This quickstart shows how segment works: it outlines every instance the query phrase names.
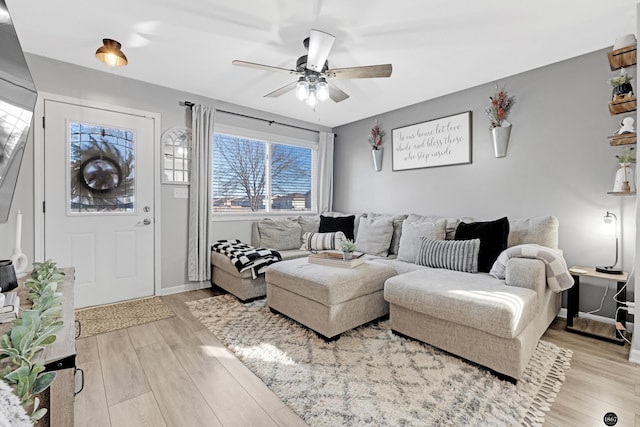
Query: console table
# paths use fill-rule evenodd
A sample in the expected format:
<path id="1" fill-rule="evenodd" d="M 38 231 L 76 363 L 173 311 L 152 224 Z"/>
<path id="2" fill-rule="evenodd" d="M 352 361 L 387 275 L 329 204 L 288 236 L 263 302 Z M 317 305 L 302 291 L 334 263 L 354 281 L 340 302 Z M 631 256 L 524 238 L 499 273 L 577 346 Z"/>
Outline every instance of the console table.
<path id="1" fill-rule="evenodd" d="M 580 277 L 586 277 L 616 282 L 618 295 L 617 299 L 621 301 L 626 301 L 626 290 L 625 285 L 628 279 L 628 273 L 624 272 L 621 274 L 611 274 L 598 272 L 592 267 L 572 266 L 569 271 L 575 281 L 575 285 L 568 290 L 567 309 L 567 331 L 573 332 L 611 342 L 624 346 L 625 341 L 623 337 L 624 330 L 620 331 L 615 325 L 578 317 L 579 311 Z M 626 328 L 626 311 L 620 309 L 617 313 L 615 321 Z M 622 304 L 616 302 L 616 307 L 620 307 Z"/>
<path id="2" fill-rule="evenodd" d="M 35 426 L 69 427 L 74 425 L 74 402 L 76 391 L 75 379 L 76 369 L 76 344 L 74 304 L 74 280 L 75 272 L 74 268 L 62 268 L 65 275 L 64 281 L 58 284 L 58 292 L 62 293 L 63 305 L 63 327 L 56 334 L 56 341 L 46 346 L 41 355 L 47 371 L 56 371 L 56 376 L 49 388 L 42 393 L 41 400 L 41 407 L 49 408 L 47 414 Z M 27 309 L 32 305 L 28 298 L 28 290 L 23 284 L 30 275 L 26 277 L 19 279 L 19 286 L 16 290 L 19 296 L 22 309 Z M 0 324 L 0 334 L 3 334 L 12 327 L 12 323 Z"/>

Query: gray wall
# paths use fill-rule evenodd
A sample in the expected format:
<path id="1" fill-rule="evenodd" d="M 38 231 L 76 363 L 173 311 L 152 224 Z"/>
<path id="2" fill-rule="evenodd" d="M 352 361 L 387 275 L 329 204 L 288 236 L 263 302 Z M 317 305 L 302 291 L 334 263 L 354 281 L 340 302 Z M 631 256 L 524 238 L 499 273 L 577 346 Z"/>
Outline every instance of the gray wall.
<path id="1" fill-rule="evenodd" d="M 560 244 L 570 265 L 599 265 L 613 263 L 614 239 L 603 230 L 603 216 L 608 209 L 618 215 L 623 225 L 623 267 L 632 269 L 635 237 L 635 197 L 617 197 L 606 194 L 612 189 L 617 166 L 615 156 L 623 149 L 611 147 L 607 139 L 618 127 L 621 116 L 610 116 L 607 105 L 612 91 L 606 80 L 615 74 L 609 70 L 606 49 L 507 78 L 501 82 L 516 99 L 510 119 L 513 125 L 507 158 L 494 158 L 488 120 L 483 112 L 496 83 L 491 83 L 376 116 L 385 132 L 383 170 L 374 173 L 367 135 L 376 118 L 371 118 L 336 128 L 334 210 L 347 212 L 416 213 L 458 217 L 465 216 L 486 220 L 507 216 L 512 218 L 554 215 L 560 220 Z M 392 172 L 391 129 L 472 110 L 472 164 Z M 581 309 L 585 311 L 598 307 L 606 282 L 595 282 L 595 286 L 583 286 Z M 611 289 L 605 305 L 604 315 L 613 316 L 613 304 Z M 423 85 L 438 83 L 417 82 L 416 91 Z"/>
<path id="2" fill-rule="evenodd" d="M 37 90 L 100 103 L 153 112 L 161 114 L 161 127 L 162 131 L 174 126 L 190 126 L 190 114 L 188 109 L 179 105 L 181 101 L 187 100 L 221 109 L 318 130 L 331 130 L 323 127 L 286 118 L 159 86 L 34 55 L 26 54 L 27 59 Z M 175 185 L 162 185 L 160 202 L 161 206 L 162 230 L 159 239 L 162 250 L 162 288 L 169 288 L 186 284 L 187 231 L 188 199 L 177 199 L 172 196 Z M 31 136 L 25 154 L 8 223 L 0 225 L 0 258 L 9 257 L 14 244 L 15 214 L 19 208 L 24 213 L 23 224 L 23 250 L 32 262 L 34 255 L 34 228 L 33 136 Z M 213 238 L 238 238 L 250 241 L 250 221 L 214 222 Z M 265 131 L 269 131 L 269 125 L 258 121 L 235 118 L 221 114 L 216 117 L 217 121 Z M 277 131 L 288 136 L 309 138 L 309 133 L 280 126 Z"/>

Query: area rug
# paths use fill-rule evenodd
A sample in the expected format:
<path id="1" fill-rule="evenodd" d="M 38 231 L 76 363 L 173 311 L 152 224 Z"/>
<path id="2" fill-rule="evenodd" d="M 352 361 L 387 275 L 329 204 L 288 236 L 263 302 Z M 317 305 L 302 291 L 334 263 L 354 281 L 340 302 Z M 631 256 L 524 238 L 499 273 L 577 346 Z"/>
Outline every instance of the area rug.
<path id="1" fill-rule="evenodd" d="M 79 338 L 83 338 L 95 335 L 168 318 L 175 316 L 175 313 L 167 306 L 162 301 L 159 297 L 152 297 L 150 298 L 132 300 L 124 302 L 84 309 L 76 310 L 75 315 L 76 320 L 81 324 Z"/>
<path id="2" fill-rule="evenodd" d="M 388 321 L 368 324 L 344 334 L 334 342 L 326 343 L 310 330 L 281 315 L 272 314 L 265 306 L 265 299 L 243 305 L 229 294 L 186 303 L 194 315 L 213 333 L 286 404 L 311 426 L 351 426 L 370 425 L 409 426 L 413 425 L 448 426 L 490 426 L 541 425 L 565 377 L 572 353 L 551 343 L 540 341 L 523 377 L 516 385 L 498 378 L 486 370 L 423 343 L 394 335 L 390 330 Z"/>

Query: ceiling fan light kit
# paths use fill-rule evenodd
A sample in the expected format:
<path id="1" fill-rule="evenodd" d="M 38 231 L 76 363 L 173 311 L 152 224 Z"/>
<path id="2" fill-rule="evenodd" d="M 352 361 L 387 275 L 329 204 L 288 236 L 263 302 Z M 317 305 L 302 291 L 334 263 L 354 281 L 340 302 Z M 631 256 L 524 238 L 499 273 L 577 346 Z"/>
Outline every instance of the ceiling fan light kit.
<path id="1" fill-rule="evenodd" d="M 95 55 L 99 60 L 112 67 L 120 66 L 124 66 L 128 64 L 128 61 L 125 55 L 121 50 L 121 44 L 115 40 L 109 39 L 103 39 L 103 46 L 98 48 Z"/>
<path id="2" fill-rule="evenodd" d="M 269 71 L 285 72 L 289 74 L 298 76 L 298 80 L 288 84 L 264 96 L 275 98 L 295 89 L 296 97 L 314 109 L 318 103 L 331 99 L 335 102 L 341 102 L 350 96 L 327 80 L 336 79 L 371 78 L 390 77 L 392 72 L 392 64 L 386 64 L 336 69 L 330 69 L 327 58 L 335 40 L 334 36 L 325 32 L 311 29 L 310 36 L 303 41 L 304 47 L 308 50 L 308 54 L 297 59 L 295 70 L 243 61 L 235 60 L 231 64 L 241 66 Z"/>

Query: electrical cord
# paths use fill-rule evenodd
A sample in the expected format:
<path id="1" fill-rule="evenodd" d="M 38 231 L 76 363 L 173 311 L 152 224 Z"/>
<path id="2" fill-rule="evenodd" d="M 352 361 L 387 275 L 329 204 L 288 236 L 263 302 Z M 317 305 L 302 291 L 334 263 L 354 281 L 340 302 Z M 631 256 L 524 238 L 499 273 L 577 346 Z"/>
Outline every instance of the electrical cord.
<path id="1" fill-rule="evenodd" d="M 599 308 L 585 313 L 583 314 L 593 314 L 598 312 L 602 310 L 604 302 L 608 292 L 609 286 L 608 282 L 606 287 L 605 285 L 605 290 L 601 300 Z"/>
<path id="2" fill-rule="evenodd" d="M 622 339 L 631 345 L 632 344 L 630 340 L 627 339 L 624 333 L 625 330 L 619 330 L 616 328 L 617 333 L 618 336 L 622 337 Z M 616 309 L 616 310 L 614 319 L 617 323 L 618 313 L 620 310 L 625 310 L 626 312 L 626 307 L 621 306 Z"/>

